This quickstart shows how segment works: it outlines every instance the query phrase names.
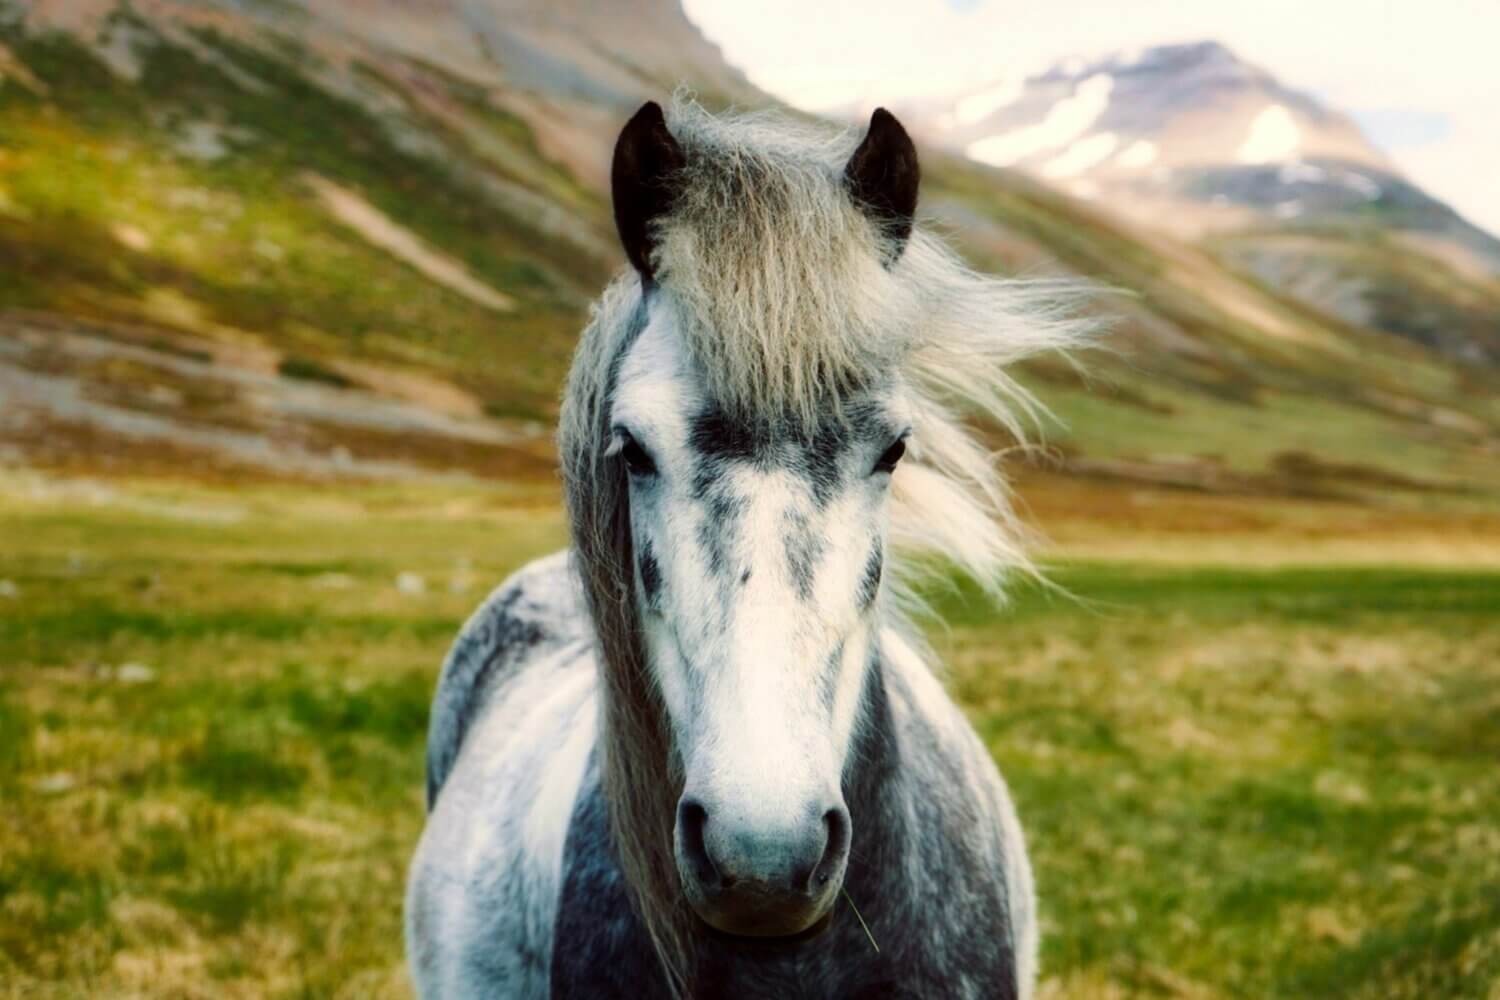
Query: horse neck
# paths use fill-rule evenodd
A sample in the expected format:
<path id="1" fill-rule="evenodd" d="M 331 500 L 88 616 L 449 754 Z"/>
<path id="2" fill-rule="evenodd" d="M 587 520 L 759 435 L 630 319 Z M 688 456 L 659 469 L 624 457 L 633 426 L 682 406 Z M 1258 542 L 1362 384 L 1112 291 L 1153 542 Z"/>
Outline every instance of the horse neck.
<path id="1" fill-rule="evenodd" d="M 901 766 L 901 746 L 886 684 L 886 670 L 877 643 L 872 644 L 872 661 L 866 678 L 862 716 L 846 768 L 845 790 L 853 831 L 846 886 L 858 906 L 861 892 L 892 900 L 889 882 L 904 869 L 905 844 L 910 832 L 905 798 L 908 792 Z"/>

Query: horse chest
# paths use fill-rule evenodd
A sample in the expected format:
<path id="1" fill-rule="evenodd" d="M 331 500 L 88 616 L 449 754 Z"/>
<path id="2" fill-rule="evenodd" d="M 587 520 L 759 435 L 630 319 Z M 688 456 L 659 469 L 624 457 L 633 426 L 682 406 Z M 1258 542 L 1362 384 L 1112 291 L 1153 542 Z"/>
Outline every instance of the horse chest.
<path id="1" fill-rule="evenodd" d="M 700 945 L 694 996 L 704 998 L 760 998 L 784 1000 L 893 1000 L 900 998 L 1015 998 L 1014 958 L 1007 943 L 1006 915 L 987 899 L 964 898 L 965 894 L 933 882 L 908 895 L 887 914 L 867 913 L 879 951 L 845 904 L 836 908 L 833 926 L 816 938 L 796 945 L 732 943 L 707 938 Z M 633 1000 L 668 996 L 665 980 L 643 926 L 635 915 L 610 844 L 606 807 L 591 768 L 567 837 L 552 954 L 551 989 L 552 997 Z M 874 896 L 873 881 L 865 885 Z"/>

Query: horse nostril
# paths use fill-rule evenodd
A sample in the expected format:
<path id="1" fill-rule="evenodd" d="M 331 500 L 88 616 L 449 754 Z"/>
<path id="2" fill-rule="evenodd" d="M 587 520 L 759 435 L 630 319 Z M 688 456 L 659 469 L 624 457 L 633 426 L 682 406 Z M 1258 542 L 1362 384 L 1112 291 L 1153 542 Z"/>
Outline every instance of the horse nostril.
<path id="1" fill-rule="evenodd" d="M 707 804 L 695 796 L 684 796 L 678 803 L 675 842 L 678 866 L 685 887 L 701 902 L 713 900 L 715 905 L 729 905 L 730 899 L 743 908 L 771 906 L 774 899 L 799 900 L 797 906 L 825 896 L 828 886 L 840 878 L 848 855 L 850 821 L 842 805 L 803 817 L 802 823 L 746 822 L 735 808 L 711 814 Z"/>
<path id="2" fill-rule="evenodd" d="M 679 803 L 678 826 L 681 849 L 694 874 L 700 882 L 710 882 L 718 875 L 717 870 L 707 850 L 704 833 L 708 818 L 706 810 L 697 800 L 685 799 Z"/>
<path id="3" fill-rule="evenodd" d="M 813 882 L 817 888 L 821 888 L 829 883 L 847 856 L 850 840 L 850 825 L 847 813 L 843 808 L 834 808 L 827 811 L 823 817 L 826 838 L 824 851 L 813 873 Z"/>

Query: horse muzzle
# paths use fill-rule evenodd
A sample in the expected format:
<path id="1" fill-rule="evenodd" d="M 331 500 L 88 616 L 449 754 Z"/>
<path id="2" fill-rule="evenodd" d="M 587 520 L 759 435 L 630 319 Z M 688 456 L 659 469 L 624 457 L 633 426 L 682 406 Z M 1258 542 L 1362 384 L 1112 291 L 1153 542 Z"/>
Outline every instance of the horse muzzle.
<path id="1" fill-rule="evenodd" d="M 843 882 L 848 859 L 851 829 L 848 812 L 841 800 L 806 810 L 797 820 L 779 822 L 755 821 L 740 810 L 715 805 L 686 794 L 679 803 L 675 837 L 676 861 L 686 897 L 699 916 L 714 929 L 733 935 L 753 937 L 783 937 L 805 932 L 827 914 Z"/>

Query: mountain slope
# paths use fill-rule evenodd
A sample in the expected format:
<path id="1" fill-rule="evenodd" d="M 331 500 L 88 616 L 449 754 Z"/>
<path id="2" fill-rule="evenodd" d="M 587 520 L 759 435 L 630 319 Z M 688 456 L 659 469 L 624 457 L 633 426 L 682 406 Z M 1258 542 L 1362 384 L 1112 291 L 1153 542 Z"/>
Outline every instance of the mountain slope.
<path id="1" fill-rule="evenodd" d="M 1211 41 L 1066 61 L 1036 76 L 1001 81 L 992 87 L 913 110 L 927 138 L 979 162 L 1023 170 L 1071 194 L 1188 240 L 1206 238 L 1231 266 L 1346 323 L 1384 329 L 1468 363 L 1500 364 L 1500 242 L 1410 182 L 1347 118 Z"/>
<path id="2" fill-rule="evenodd" d="M 1413 186 L 1347 116 L 1288 86 L 1216 42 L 1206 41 L 1066 60 L 1035 76 L 1003 80 L 978 92 L 915 109 L 920 130 L 937 143 L 992 166 L 1021 168 L 1080 198 L 1107 198 L 1114 208 L 1170 226 L 1181 235 L 1194 236 L 1211 229 L 1237 228 L 1249 221 L 1300 219 L 1317 221 L 1377 214 L 1385 226 L 1441 235 L 1464 245 L 1500 269 L 1500 241 L 1467 223 L 1445 205 Z M 1156 213 L 1168 202 L 1176 211 L 1165 218 Z"/>
<path id="3" fill-rule="evenodd" d="M 0 311 L 0 445 L 20 461 L 92 466 L 113 455 L 140 462 L 301 475 L 384 475 L 451 470 L 506 477 L 544 471 L 557 390 L 588 302 L 619 264 L 605 192 L 605 165 L 618 123 L 637 102 L 685 79 L 712 103 L 765 104 L 666 0 L 619 9 L 491 3 L 205 3 L 93 0 L 89 3 L 0 4 Z M 979 265 L 1013 274 L 1095 278 L 1128 294 L 1102 295 L 1094 305 L 1113 325 L 1109 351 L 1088 360 L 1093 385 L 1055 359 L 1022 373 L 1068 424 L 1051 436 L 1063 470 L 1105 481 L 1163 483 L 1201 490 L 1359 496 L 1405 503 L 1473 504 L 1500 492 L 1500 400 L 1494 370 L 1456 363 L 1451 345 L 1392 335 L 1312 305 L 1266 274 L 1283 247 L 1193 246 L 1060 195 L 1019 173 L 980 166 L 926 147 L 924 207 Z"/>

